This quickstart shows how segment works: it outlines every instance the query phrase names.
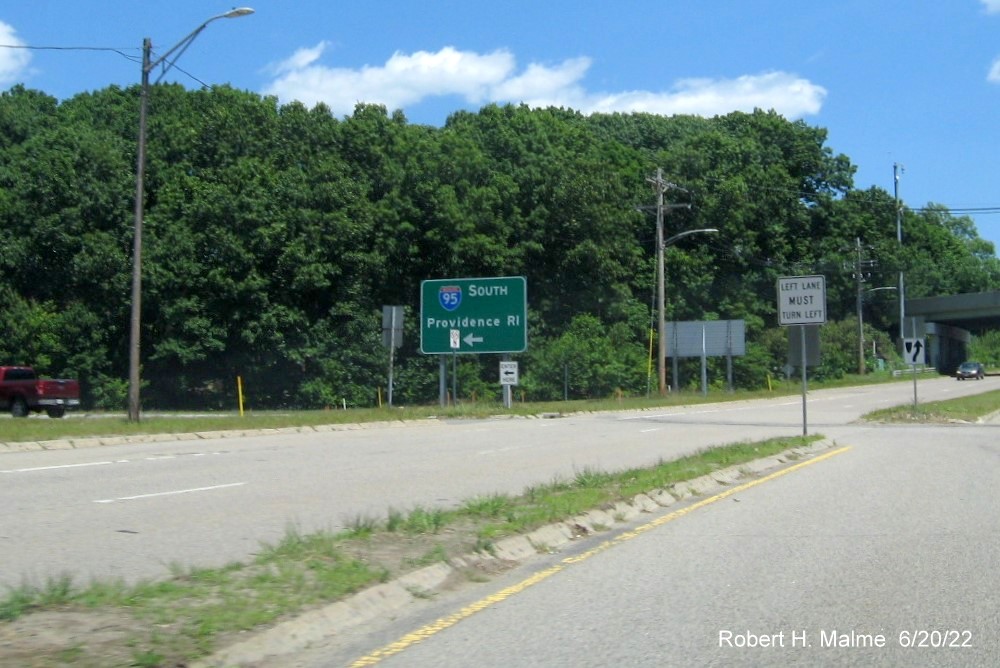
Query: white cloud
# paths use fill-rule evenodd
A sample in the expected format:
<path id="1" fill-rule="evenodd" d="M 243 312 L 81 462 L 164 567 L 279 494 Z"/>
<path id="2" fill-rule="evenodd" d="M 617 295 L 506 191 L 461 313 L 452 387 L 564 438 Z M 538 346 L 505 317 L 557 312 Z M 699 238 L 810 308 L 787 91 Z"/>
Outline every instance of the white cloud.
<path id="1" fill-rule="evenodd" d="M 1000 83 L 1000 56 L 992 64 L 987 77 L 987 80 L 992 83 Z M 1000 0 L 981 0 L 987 13 L 990 14 L 996 14 L 1000 13 Z"/>
<path id="2" fill-rule="evenodd" d="M 533 107 L 568 107 L 584 112 L 646 112 L 665 115 L 684 114 L 711 116 L 738 110 L 773 109 L 790 118 L 819 113 L 827 90 L 806 80 L 784 72 L 772 72 L 729 79 L 687 79 L 679 81 L 668 91 L 589 92 L 582 83 L 593 61 L 585 57 L 571 58 L 553 66 L 531 63 L 519 74 L 513 54 L 505 50 L 482 54 L 446 47 L 436 52 L 395 53 L 383 66 L 367 66 L 357 70 L 325 67 L 317 63 L 327 44 L 323 43 L 311 49 L 303 49 L 272 69 L 278 76 L 265 91 L 283 101 L 298 100 L 308 105 L 324 102 L 337 114 L 350 114 L 358 102 L 379 103 L 392 110 L 416 104 L 429 97 L 457 95 L 474 104 L 493 102 L 523 103 Z"/>
<path id="3" fill-rule="evenodd" d="M 322 54 L 329 43 L 324 41 L 312 48 L 303 48 L 298 50 L 288 59 L 280 63 L 271 66 L 270 70 L 276 74 L 282 74 L 296 71 L 310 67 Z"/>
<path id="4" fill-rule="evenodd" d="M 826 89 L 781 71 L 752 76 L 743 76 L 736 79 L 687 79 L 677 82 L 672 90 L 663 92 L 641 91 L 628 91 L 616 93 L 587 93 L 578 87 L 565 89 L 561 95 L 523 100 L 531 106 L 568 106 L 586 113 L 641 112 L 663 115 L 684 114 L 702 116 L 714 116 L 736 111 L 752 112 L 755 108 L 772 109 L 791 119 L 819 112 L 826 94 Z"/>
<path id="5" fill-rule="evenodd" d="M 993 83 L 1000 83 L 1000 56 L 996 59 L 995 59 L 989 71 L 987 79 Z"/>
<path id="6" fill-rule="evenodd" d="M 30 53 L 27 49 L 19 48 L 0 48 L 0 87 L 5 88 L 19 81 L 27 71 L 28 65 L 31 59 Z M 24 42 L 17 38 L 15 31 L 12 27 L 0 21 L 0 44 L 11 46 L 24 46 Z"/>
<path id="7" fill-rule="evenodd" d="M 492 88 L 491 96 L 494 100 L 517 101 L 524 101 L 549 97 L 556 93 L 561 93 L 573 97 L 584 94 L 576 83 L 585 75 L 591 64 L 591 59 L 582 57 L 565 61 L 560 65 L 552 68 L 537 64 L 530 64 L 523 74 L 506 79 Z"/>
<path id="8" fill-rule="evenodd" d="M 397 52 L 381 67 L 366 66 L 358 70 L 326 67 L 315 63 L 327 44 L 321 44 L 314 48 L 301 50 L 275 68 L 281 75 L 266 88 L 265 93 L 275 95 L 283 101 L 298 100 L 308 105 L 323 101 L 337 114 L 349 114 L 358 102 L 379 103 L 391 110 L 415 104 L 428 97 L 442 95 L 460 95 L 473 104 L 486 101 L 488 90 L 510 77 L 515 65 L 514 56 L 503 50 L 483 55 L 447 47 L 435 53 L 419 51 L 409 55 Z"/>

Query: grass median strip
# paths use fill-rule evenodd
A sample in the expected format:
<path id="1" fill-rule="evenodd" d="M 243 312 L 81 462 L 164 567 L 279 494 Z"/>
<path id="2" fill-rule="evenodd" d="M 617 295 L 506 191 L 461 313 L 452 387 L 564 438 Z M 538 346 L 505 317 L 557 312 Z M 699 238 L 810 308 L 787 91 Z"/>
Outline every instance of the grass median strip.
<path id="1" fill-rule="evenodd" d="M 909 404 L 874 411 L 865 415 L 863 419 L 875 422 L 910 423 L 932 423 L 977 422 L 982 418 L 1000 410 L 1000 389 L 989 392 L 940 401 L 918 403 L 916 407 Z"/>
<path id="2" fill-rule="evenodd" d="M 196 434 L 210 432 L 300 428 L 304 430 L 340 425 L 421 420 L 431 418 L 488 418 L 499 414 L 515 417 L 537 417 L 541 415 L 562 415 L 580 412 L 638 410 L 695 404 L 738 401 L 797 395 L 802 390 L 796 381 L 774 381 L 770 389 L 728 391 L 712 387 L 707 394 L 682 392 L 663 397 L 635 397 L 547 402 L 514 401 L 510 409 L 492 401 L 462 401 L 456 406 L 406 406 L 336 410 L 248 411 L 243 417 L 234 412 L 147 412 L 139 422 L 129 422 L 122 413 L 72 413 L 62 420 L 35 415 L 26 419 L 3 419 L 0 442 L 36 442 L 173 434 Z M 886 372 L 811 383 L 812 389 L 899 381 Z"/>
<path id="3" fill-rule="evenodd" d="M 94 582 L 79 587 L 68 574 L 39 585 L 26 584 L 8 590 L 0 600 L 0 664 L 33 667 L 65 665 L 68 658 L 77 666 L 153 666 L 182 665 L 226 645 L 242 633 L 263 628 L 419 568 L 476 551 L 490 553 L 496 540 L 524 533 L 599 508 L 725 468 L 806 445 L 820 438 L 815 436 L 732 444 L 650 467 L 611 472 L 583 469 L 572 478 L 529 487 L 520 495 L 491 494 L 473 498 L 454 509 L 416 507 L 408 510 L 388 509 L 385 517 L 359 516 L 345 520 L 346 531 L 304 534 L 291 527 L 278 545 L 263 546 L 253 561 L 210 569 L 175 566 L 171 578 L 131 585 L 120 582 Z M 470 579 L 490 575 L 469 572 Z"/>

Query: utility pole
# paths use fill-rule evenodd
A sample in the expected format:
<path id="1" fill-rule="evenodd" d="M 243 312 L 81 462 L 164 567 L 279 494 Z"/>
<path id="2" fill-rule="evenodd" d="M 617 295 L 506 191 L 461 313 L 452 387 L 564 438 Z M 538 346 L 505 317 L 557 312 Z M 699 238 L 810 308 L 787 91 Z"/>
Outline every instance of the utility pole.
<path id="1" fill-rule="evenodd" d="M 863 375 L 865 371 L 864 352 L 864 338 L 863 321 L 862 298 L 862 289 L 863 279 L 861 271 L 861 263 L 862 259 L 860 238 L 856 238 L 856 264 L 855 269 L 856 291 L 856 302 L 858 326 L 858 374 Z"/>
<path id="2" fill-rule="evenodd" d="M 665 396 L 667 392 L 665 359 L 666 355 L 665 312 L 665 277 L 664 256 L 665 248 L 667 244 L 664 239 L 664 210 L 671 208 L 690 208 L 690 204 L 683 204 L 665 205 L 664 200 L 664 195 L 667 189 L 686 190 L 677 185 L 664 180 L 661 168 L 657 168 L 656 177 L 647 178 L 648 182 L 652 184 L 657 195 L 656 214 L 656 253 L 657 275 L 657 292 L 658 372 L 658 388 L 659 396 Z M 670 242 L 697 232 L 703 232 L 707 230 L 694 230 L 671 237 Z"/>
<path id="3" fill-rule="evenodd" d="M 870 276 L 871 269 L 875 266 L 875 260 L 868 260 L 864 258 L 860 238 L 856 238 L 856 253 L 854 273 L 856 284 L 856 303 L 858 326 L 858 374 L 862 375 L 866 372 L 863 320 L 863 285 Z"/>
<path id="4" fill-rule="evenodd" d="M 658 350 L 657 358 L 658 370 L 658 392 L 661 397 L 666 395 L 666 380 L 665 357 L 666 348 L 665 339 L 665 314 L 664 239 L 663 221 L 664 195 L 667 185 L 663 178 L 662 169 L 658 168 L 654 179 L 646 179 L 653 184 L 657 194 L 656 215 L 656 252 L 657 274 L 657 328 Z"/>
<path id="5" fill-rule="evenodd" d="M 899 316 L 900 338 L 899 344 L 901 353 L 905 342 L 905 307 L 904 276 L 902 262 L 902 212 L 899 195 L 899 183 L 901 174 L 904 170 L 902 165 L 895 163 L 893 165 L 894 181 L 894 195 L 896 214 L 897 240 L 900 250 L 900 254 L 899 258 L 900 266 L 898 282 Z"/>
<path id="6" fill-rule="evenodd" d="M 138 422 L 140 418 L 140 363 L 142 248 L 142 241 L 144 210 L 144 180 L 146 156 L 148 100 L 150 93 L 150 73 L 162 65 L 160 79 L 174 66 L 177 60 L 207 26 L 218 19 L 239 17 L 253 14 L 254 10 L 248 7 L 235 7 L 229 11 L 209 18 L 155 61 L 151 59 L 152 42 L 147 36 L 143 42 L 140 88 L 139 125 L 137 148 L 136 184 L 134 205 L 133 258 L 131 296 L 130 334 L 129 351 L 128 416 L 129 422 Z"/>

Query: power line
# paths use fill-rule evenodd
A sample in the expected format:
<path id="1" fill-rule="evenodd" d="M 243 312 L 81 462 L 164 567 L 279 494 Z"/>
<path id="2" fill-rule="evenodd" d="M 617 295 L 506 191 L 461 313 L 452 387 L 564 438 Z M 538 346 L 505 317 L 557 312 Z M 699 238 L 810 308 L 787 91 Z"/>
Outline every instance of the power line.
<path id="1" fill-rule="evenodd" d="M 128 59 L 138 62 L 141 55 L 141 49 L 130 47 L 101 47 L 79 46 L 42 46 L 22 45 L 0 44 L 0 48 L 32 50 L 76 51 L 107 51 L 116 53 Z M 132 50 L 136 51 L 138 55 L 132 56 L 126 52 Z"/>
<path id="2" fill-rule="evenodd" d="M 132 49 L 134 47 L 104 47 L 82 46 L 47 46 L 25 45 L 20 45 L 0 44 L 0 48 L 28 49 L 29 50 L 83 50 L 106 51 L 119 51 Z"/>
<path id="3" fill-rule="evenodd" d="M 939 212 L 957 216 L 966 215 L 990 215 L 1000 213 L 1000 205 L 979 207 L 957 206 L 950 207 L 942 204 L 933 203 L 931 206 L 913 207 L 904 204 L 903 208 L 915 213 Z M 808 199 L 820 197 L 825 195 L 836 199 L 852 192 L 855 196 L 868 191 L 865 189 L 852 188 L 845 190 L 838 190 L 830 191 L 824 190 L 806 191 L 784 188 L 759 185 L 754 187 L 755 191 L 760 192 L 781 193 L 801 199 Z M 714 176 L 706 176 L 703 180 L 720 184 L 725 183 L 729 178 Z M 890 200 L 877 202 L 869 200 L 868 204 L 886 207 L 892 207 L 894 203 Z M 864 201 L 855 199 L 856 204 Z"/>
<path id="4" fill-rule="evenodd" d="M 99 47 L 77 46 L 40 46 L 0 44 L 0 48 L 35 50 L 72 51 L 98 51 L 115 53 L 135 63 L 141 63 L 141 49 L 129 47 Z M 173 63 L 173 68 L 177 70 L 199 84 L 205 89 L 212 87 L 194 75 Z M 126 52 L 132 50 L 137 51 L 137 55 L 132 55 Z"/>
<path id="5" fill-rule="evenodd" d="M 922 213 L 940 211 L 948 213 L 952 215 L 968 215 L 995 214 L 1000 213 L 1000 206 L 993 206 L 989 207 L 929 207 L 912 209 L 913 211 Z"/>

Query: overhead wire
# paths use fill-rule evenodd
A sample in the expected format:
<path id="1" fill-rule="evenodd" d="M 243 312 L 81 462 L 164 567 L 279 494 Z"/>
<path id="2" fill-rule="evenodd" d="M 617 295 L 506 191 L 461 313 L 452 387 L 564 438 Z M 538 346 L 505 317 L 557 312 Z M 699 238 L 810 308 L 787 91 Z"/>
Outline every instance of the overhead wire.
<path id="1" fill-rule="evenodd" d="M 77 46 L 43 46 L 21 45 L 0 44 L 0 48 L 35 50 L 78 51 L 103 51 L 115 53 L 134 63 L 142 64 L 142 49 L 137 47 L 99 47 Z M 199 84 L 206 89 L 212 87 L 194 75 L 173 63 L 171 69 L 175 69 Z M 131 55 L 128 51 L 136 51 L 139 55 Z"/>

